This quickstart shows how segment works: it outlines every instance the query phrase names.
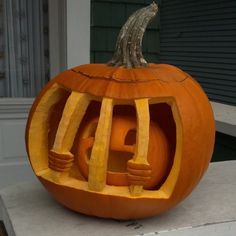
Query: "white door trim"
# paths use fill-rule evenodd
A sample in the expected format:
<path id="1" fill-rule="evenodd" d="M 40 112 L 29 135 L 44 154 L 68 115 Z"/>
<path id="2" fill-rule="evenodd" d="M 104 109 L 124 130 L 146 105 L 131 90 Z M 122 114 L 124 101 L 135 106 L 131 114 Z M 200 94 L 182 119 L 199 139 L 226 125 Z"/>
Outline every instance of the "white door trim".
<path id="1" fill-rule="evenodd" d="M 90 62 L 90 11 L 91 4 L 89 0 L 49 0 L 49 38 L 50 66 L 50 77 L 52 78 L 64 70 L 83 64 L 86 64 Z"/>
<path id="2" fill-rule="evenodd" d="M 90 63 L 90 11 L 91 5 L 90 0 L 66 0 L 67 23 L 67 68 L 71 68 L 79 65 L 84 64 Z"/>

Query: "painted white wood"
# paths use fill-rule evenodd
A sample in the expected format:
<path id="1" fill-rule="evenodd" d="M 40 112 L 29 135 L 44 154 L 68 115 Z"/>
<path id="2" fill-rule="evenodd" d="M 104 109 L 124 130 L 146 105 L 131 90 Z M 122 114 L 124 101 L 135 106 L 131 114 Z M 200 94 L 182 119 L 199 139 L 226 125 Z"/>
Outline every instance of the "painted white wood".
<path id="1" fill-rule="evenodd" d="M 67 68 L 71 68 L 77 66 L 81 64 L 86 64 L 90 62 L 90 1 L 86 0 L 49 0 L 49 27 L 50 61 L 50 77 L 52 78 Z"/>
<path id="2" fill-rule="evenodd" d="M 67 39 L 66 30 L 66 0 L 50 0 L 49 2 L 48 0 L 49 8 L 49 42 L 50 64 L 50 78 L 52 78 L 67 68 L 66 55 L 67 48 L 66 43 L 66 37 Z"/>
<path id="3" fill-rule="evenodd" d="M 0 121 L 3 120 L 7 120 L 11 119 L 13 120 L 22 119 L 26 119 L 29 111 L 33 103 L 34 99 L 35 98 L 0 98 Z"/>
<path id="4" fill-rule="evenodd" d="M 31 181 L 35 179 L 35 174 L 34 176 L 33 171 L 26 157 L 23 159 L 15 161 L 9 161 L 6 163 L 1 163 L 0 166 L 0 189 L 4 188 L 11 185 L 15 185 L 16 183 L 23 182 Z"/>
<path id="5" fill-rule="evenodd" d="M 27 157 L 24 140 L 25 128 L 28 113 L 33 102 L 34 98 L 2 98 L 0 101 L 0 189 L 7 186 L 14 184 L 21 181 L 26 181 L 34 179 L 34 176 Z"/>
<path id="6" fill-rule="evenodd" d="M 207 222 L 206 225 L 194 227 L 186 227 L 175 230 L 165 231 L 158 232 L 158 235 L 163 236 L 235 236 L 236 232 L 236 221 L 232 221 L 234 222 L 222 222 L 210 224 L 208 226 Z M 156 231 L 151 233 L 143 234 L 143 236 L 155 236 L 157 235 Z"/>
<path id="7" fill-rule="evenodd" d="M 0 100 L 0 166 L 1 163 L 11 159 L 22 158 L 22 157 L 26 158 L 26 153 L 25 149 L 24 136 L 27 117 L 29 111 L 34 99 L 30 98 L 4 98 Z"/>
<path id="8" fill-rule="evenodd" d="M 216 122 L 216 127 L 217 131 L 230 135 L 235 137 L 236 135 L 236 106 L 233 106 L 220 103 L 212 102 L 211 103 L 213 109 Z"/>
<path id="9" fill-rule="evenodd" d="M 67 0 L 66 3 L 67 21 L 66 26 L 67 24 L 67 67 L 70 68 L 83 64 L 86 64 L 90 62 L 90 0 Z"/>
<path id="10" fill-rule="evenodd" d="M 0 157 L 1 159 L 19 157 L 25 157 L 26 155 L 24 140 L 24 133 L 26 120 L 24 119 L 22 120 L 14 120 L 4 121 L 0 123 L 1 141 L 0 147 L 1 153 Z"/>

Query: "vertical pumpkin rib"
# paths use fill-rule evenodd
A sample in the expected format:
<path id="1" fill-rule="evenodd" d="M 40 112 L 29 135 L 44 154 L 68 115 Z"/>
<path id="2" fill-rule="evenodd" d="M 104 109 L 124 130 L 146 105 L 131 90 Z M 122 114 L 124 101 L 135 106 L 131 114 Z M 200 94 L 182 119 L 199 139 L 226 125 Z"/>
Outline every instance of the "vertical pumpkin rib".
<path id="1" fill-rule="evenodd" d="M 72 164 L 73 160 L 73 154 L 71 154 L 70 150 L 73 144 L 76 133 L 84 115 L 89 104 L 90 100 L 88 95 L 76 92 L 72 92 L 66 103 L 59 125 L 53 147 L 49 154 L 49 167 L 54 170 L 60 172 L 64 172 L 68 171 Z"/>
<path id="2" fill-rule="evenodd" d="M 101 110 L 97 129 L 96 131 L 94 144 L 92 150 L 91 157 L 89 163 L 89 169 L 88 186 L 90 190 L 97 191 L 102 191 L 105 186 L 106 182 L 107 165 L 108 159 L 110 139 L 112 119 L 113 105 L 113 100 L 109 98 L 104 98 L 102 102 Z"/>
<path id="3" fill-rule="evenodd" d="M 137 135 L 136 140 L 135 153 L 134 157 L 132 161 L 135 163 L 149 165 L 147 159 L 149 143 L 149 129 L 150 123 L 149 106 L 148 99 L 137 99 L 139 100 L 135 100 L 136 111 L 137 115 Z M 130 187 L 130 191 L 131 195 L 135 196 L 139 196 L 142 192 L 143 188 L 143 186 L 139 185 L 131 185 Z"/>

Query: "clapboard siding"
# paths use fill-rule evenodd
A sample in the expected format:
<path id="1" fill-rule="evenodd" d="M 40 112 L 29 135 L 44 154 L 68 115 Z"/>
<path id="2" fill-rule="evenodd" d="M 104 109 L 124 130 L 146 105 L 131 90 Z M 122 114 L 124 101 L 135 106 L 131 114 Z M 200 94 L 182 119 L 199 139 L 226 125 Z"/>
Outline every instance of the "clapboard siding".
<path id="1" fill-rule="evenodd" d="M 125 0 L 121 1 L 107 0 L 92 0 L 91 3 L 91 62 L 102 63 L 106 62 L 111 59 L 115 48 L 116 39 L 120 30 L 120 29 L 127 19 L 133 12 L 142 7 L 146 6 L 152 2 L 148 0 Z M 143 48 L 144 56 L 147 61 L 158 62 L 159 55 L 160 51 L 159 22 L 159 15 L 148 27 L 147 31 L 144 37 Z"/>
<path id="2" fill-rule="evenodd" d="M 203 1 L 187 0 L 162 0 L 161 5 L 160 40 L 160 62 L 167 63 L 175 65 L 190 73 L 200 83 L 211 100 L 236 105 L 236 1 L 232 0 L 207 0 Z"/>

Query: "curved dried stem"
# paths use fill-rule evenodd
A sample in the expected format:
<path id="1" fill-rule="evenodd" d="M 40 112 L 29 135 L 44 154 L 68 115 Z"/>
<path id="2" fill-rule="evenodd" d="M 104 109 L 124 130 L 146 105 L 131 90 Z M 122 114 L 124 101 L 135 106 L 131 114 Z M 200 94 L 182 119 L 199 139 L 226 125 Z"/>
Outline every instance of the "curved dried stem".
<path id="1" fill-rule="evenodd" d="M 122 66 L 129 68 L 136 67 L 143 67 L 148 65 L 142 54 L 142 42 L 145 31 L 148 24 L 155 16 L 158 10 L 158 5 L 154 2 L 148 6 L 138 10 L 131 15 L 120 31 L 117 41 L 116 45 L 116 49 L 112 59 L 108 63 L 108 65 L 117 67 Z"/>

